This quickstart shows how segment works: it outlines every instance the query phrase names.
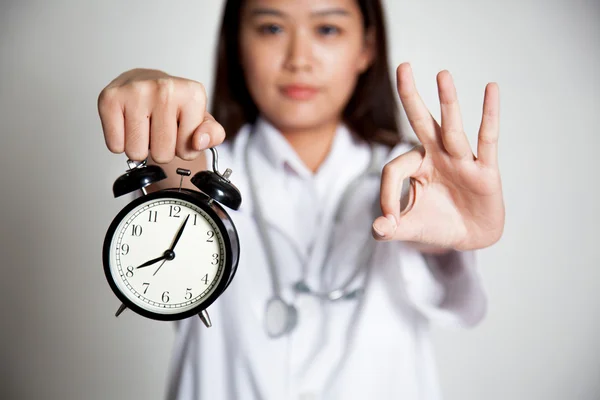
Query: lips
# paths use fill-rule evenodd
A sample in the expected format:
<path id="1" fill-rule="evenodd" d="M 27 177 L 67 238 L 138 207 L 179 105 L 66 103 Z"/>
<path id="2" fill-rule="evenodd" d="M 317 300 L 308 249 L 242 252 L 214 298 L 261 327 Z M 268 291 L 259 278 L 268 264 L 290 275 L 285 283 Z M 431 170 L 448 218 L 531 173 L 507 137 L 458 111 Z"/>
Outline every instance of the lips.
<path id="1" fill-rule="evenodd" d="M 308 100 L 312 98 L 318 94 L 319 89 L 313 86 L 297 84 L 282 86 L 281 89 L 282 94 L 287 97 L 294 100 Z"/>

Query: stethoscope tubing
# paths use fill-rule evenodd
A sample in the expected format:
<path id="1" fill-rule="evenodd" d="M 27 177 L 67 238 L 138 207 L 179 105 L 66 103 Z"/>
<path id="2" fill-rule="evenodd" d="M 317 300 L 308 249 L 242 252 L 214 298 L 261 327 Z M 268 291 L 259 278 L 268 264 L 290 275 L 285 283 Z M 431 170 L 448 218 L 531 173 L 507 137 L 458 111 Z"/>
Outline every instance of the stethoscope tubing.
<path id="1" fill-rule="evenodd" d="M 250 145 L 255 132 L 255 127 L 253 126 L 248 136 L 244 151 L 244 160 L 250 196 L 260 238 L 265 250 L 270 274 L 273 293 L 275 298 L 281 299 L 281 285 L 275 261 L 274 252 L 272 245 L 267 236 L 265 219 L 256 194 L 256 184 L 249 161 Z M 366 246 L 367 250 L 363 251 L 363 256 L 352 274 L 337 288 L 327 291 L 316 291 L 307 286 L 303 279 L 293 287 L 296 291 L 332 301 L 336 301 L 346 298 L 353 298 L 362 293 L 363 288 L 356 289 L 348 293 L 347 288 L 360 272 L 366 261 L 370 258 L 374 245 Z M 346 187 L 335 213 L 334 221 L 339 222 L 345 208 L 353 193 L 365 179 L 372 175 L 380 175 L 379 161 L 373 144 L 370 148 L 371 155 L 368 167 Z M 323 271 L 331 254 L 332 244 L 332 238 L 329 237 L 326 255 L 323 260 L 321 270 Z"/>

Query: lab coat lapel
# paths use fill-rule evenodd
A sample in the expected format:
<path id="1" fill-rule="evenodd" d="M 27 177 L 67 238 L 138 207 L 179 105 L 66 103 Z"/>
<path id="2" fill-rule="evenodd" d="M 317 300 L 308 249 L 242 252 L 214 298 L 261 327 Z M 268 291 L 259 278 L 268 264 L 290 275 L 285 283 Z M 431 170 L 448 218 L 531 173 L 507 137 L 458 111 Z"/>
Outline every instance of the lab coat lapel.
<path id="1" fill-rule="evenodd" d="M 301 259 L 304 259 L 304 253 L 303 245 L 299 240 L 299 236 L 296 232 L 297 228 L 295 225 L 293 215 L 295 211 L 293 207 L 294 202 L 289 199 L 282 183 L 264 182 L 257 182 L 257 195 L 260 202 L 264 218 L 267 225 L 267 229 L 274 229 L 284 236 L 293 247 Z"/>
<path id="2" fill-rule="evenodd" d="M 289 201 L 288 195 L 285 191 L 284 174 L 273 173 L 272 167 L 266 159 L 254 149 L 249 150 L 249 162 L 252 173 L 254 187 L 250 188 L 250 178 L 244 164 L 245 178 L 239 185 L 239 189 L 245 195 L 240 211 L 249 213 L 256 219 L 255 206 L 250 195 L 250 190 L 254 191 L 256 197 L 259 201 L 267 232 L 272 238 L 270 229 L 275 230 L 286 238 L 301 260 L 305 258 L 303 247 L 296 232 L 297 228 L 294 224 L 294 201 Z M 246 155 L 246 146 L 250 135 L 249 128 L 240 139 L 239 144 L 235 152 L 237 161 L 245 160 Z M 251 148 L 257 143 L 250 143 Z"/>

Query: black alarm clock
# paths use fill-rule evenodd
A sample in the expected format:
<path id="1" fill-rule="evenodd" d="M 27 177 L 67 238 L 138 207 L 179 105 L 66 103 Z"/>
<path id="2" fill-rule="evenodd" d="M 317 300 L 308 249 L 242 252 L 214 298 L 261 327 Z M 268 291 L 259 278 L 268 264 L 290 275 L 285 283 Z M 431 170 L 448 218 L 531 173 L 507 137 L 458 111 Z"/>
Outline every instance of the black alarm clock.
<path id="1" fill-rule="evenodd" d="M 148 165 L 146 161 L 137 164 L 128 159 L 129 169 L 113 183 L 113 195 L 117 197 L 139 190 L 143 193 L 124 207 L 116 216 L 108 228 L 103 245 L 103 261 L 105 276 L 113 292 L 123 304 L 116 313 L 117 317 L 127 308 L 145 317 L 165 321 L 179 320 L 198 314 L 207 327 L 212 326 L 206 309 L 226 290 L 234 277 L 239 260 L 240 250 L 238 235 L 235 226 L 223 206 L 236 210 L 241 206 L 241 193 L 230 181 L 231 170 L 227 169 L 223 174 L 219 173 L 217 165 L 218 161 L 216 149 L 211 148 L 213 155 L 213 171 L 199 171 L 190 180 L 199 191 L 182 188 L 184 176 L 191 176 L 191 171 L 184 169 L 176 169 L 181 178 L 179 188 L 162 189 L 148 194 L 144 188 L 167 177 L 159 165 Z"/>

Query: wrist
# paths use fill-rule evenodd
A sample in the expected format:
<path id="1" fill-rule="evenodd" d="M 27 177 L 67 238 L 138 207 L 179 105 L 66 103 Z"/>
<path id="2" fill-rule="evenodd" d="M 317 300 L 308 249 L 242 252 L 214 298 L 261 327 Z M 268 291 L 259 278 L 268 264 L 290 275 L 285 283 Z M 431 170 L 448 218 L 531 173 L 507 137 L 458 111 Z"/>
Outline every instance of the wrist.
<path id="1" fill-rule="evenodd" d="M 441 255 L 446 254 L 452 251 L 452 248 L 444 247 L 423 243 L 407 241 L 406 243 L 411 247 L 423 253 L 437 255 Z"/>

